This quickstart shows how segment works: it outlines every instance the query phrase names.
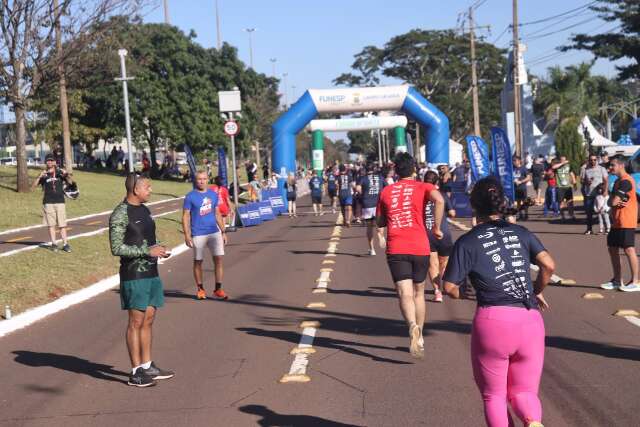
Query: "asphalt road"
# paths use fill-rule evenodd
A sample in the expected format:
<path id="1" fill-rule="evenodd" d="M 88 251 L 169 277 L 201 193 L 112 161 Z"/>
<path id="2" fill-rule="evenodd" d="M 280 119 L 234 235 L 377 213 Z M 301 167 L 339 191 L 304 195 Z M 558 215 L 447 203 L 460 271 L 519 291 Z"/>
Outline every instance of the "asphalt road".
<path id="1" fill-rule="evenodd" d="M 294 219 L 283 218 L 230 235 L 224 284 L 231 297 L 230 301 L 194 301 L 189 252 L 168 260 L 161 266 L 167 300 L 155 324 L 154 359 L 160 366 L 176 370 L 176 377 L 146 390 L 125 386 L 128 359 L 124 342 L 126 315 L 120 310 L 117 292 L 111 291 L 52 316 L 28 328 L 0 339 L 0 426 L 111 426 L 115 425 L 170 426 L 478 426 L 484 423 L 481 400 L 472 378 L 469 356 L 469 332 L 475 302 L 446 300 L 444 304 L 427 303 L 426 358 L 420 362 L 409 357 L 406 327 L 401 318 L 383 253 L 368 258 L 363 227 L 343 228 L 335 257 L 325 257 L 336 215 L 304 216 Z M 546 361 L 541 390 L 545 426 L 640 426 L 640 413 L 636 410 L 640 377 L 640 328 L 621 318 L 610 315 L 618 308 L 640 308 L 640 295 L 601 291 L 605 299 L 588 301 L 580 297 L 610 276 L 603 237 L 580 235 L 583 227 L 536 221 L 526 224 L 536 231 L 558 262 L 558 275 L 578 280 L 576 287 L 554 286 L 545 291 L 552 310 L 544 314 L 547 331 Z M 288 372 L 295 357 L 288 352 L 300 342 L 302 320 L 320 321 L 307 369 L 311 382 L 281 384 L 277 381 Z M 327 294 L 312 294 L 321 268 L 333 268 Z M 306 309 L 309 302 L 325 302 L 326 308 Z M 209 262 L 207 286 L 211 290 L 211 266 Z M 301 202 L 300 211 L 311 210 Z"/>
<path id="2" fill-rule="evenodd" d="M 34 228 L 0 235 L 0 255 L 11 256 L 7 253 L 12 253 L 28 247 L 36 247 L 40 244 L 49 242 L 48 228 L 43 225 Z M 102 228 L 108 227 L 110 212 L 102 215 L 97 215 L 72 221 L 68 221 L 68 236 L 71 237 L 86 233 L 94 232 Z M 170 200 L 149 206 L 153 216 L 182 208 L 182 200 Z M 73 248 L 73 241 L 69 243 Z M 56 238 L 60 239 L 59 233 Z"/>

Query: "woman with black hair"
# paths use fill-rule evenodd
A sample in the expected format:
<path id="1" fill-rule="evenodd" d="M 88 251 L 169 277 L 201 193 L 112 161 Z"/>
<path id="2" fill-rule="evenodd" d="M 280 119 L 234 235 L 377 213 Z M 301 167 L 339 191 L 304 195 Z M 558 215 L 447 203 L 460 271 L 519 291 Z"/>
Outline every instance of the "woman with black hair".
<path id="1" fill-rule="evenodd" d="M 542 411 L 538 390 L 544 362 L 545 336 L 544 324 L 540 311 L 549 308 L 542 294 L 555 268 L 553 259 L 536 236 L 523 227 L 501 219 L 509 209 L 501 184 L 494 176 L 477 181 L 471 194 L 471 204 L 478 219 L 478 225 L 457 240 L 444 275 L 444 292 L 454 298 L 460 298 L 465 292 L 459 288 L 468 277 L 476 292 L 478 307 L 473 321 L 471 343 L 471 358 L 475 381 L 483 397 L 486 422 L 490 427 L 504 427 L 514 425 L 508 410 L 509 403 L 515 413 L 528 427 L 541 426 Z M 534 284 L 531 280 L 530 263 L 536 263 L 540 270 Z"/>

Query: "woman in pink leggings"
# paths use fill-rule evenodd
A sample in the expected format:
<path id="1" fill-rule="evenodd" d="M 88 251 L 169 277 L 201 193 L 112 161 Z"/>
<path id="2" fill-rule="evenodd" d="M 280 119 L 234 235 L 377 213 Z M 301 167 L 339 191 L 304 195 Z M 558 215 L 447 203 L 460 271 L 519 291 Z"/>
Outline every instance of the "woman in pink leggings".
<path id="1" fill-rule="evenodd" d="M 471 344 L 471 356 L 474 378 L 483 398 L 486 423 L 491 427 L 506 427 L 515 425 L 509 414 L 508 404 L 519 419 L 528 427 L 541 427 L 542 410 L 538 392 L 544 361 L 545 333 L 543 320 L 540 311 L 549 308 L 542 293 L 554 270 L 554 261 L 538 239 L 524 227 L 503 221 L 502 216 L 509 212 L 501 184 L 494 177 L 478 180 L 471 194 L 471 204 L 478 219 L 478 225 L 457 240 L 444 275 L 444 291 L 453 298 L 459 298 L 466 293 L 459 288 L 469 279 L 476 292 L 478 307 L 473 321 Z M 541 267 L 536 282 L 532 283 L 530 273 L 531 261 Z"/>

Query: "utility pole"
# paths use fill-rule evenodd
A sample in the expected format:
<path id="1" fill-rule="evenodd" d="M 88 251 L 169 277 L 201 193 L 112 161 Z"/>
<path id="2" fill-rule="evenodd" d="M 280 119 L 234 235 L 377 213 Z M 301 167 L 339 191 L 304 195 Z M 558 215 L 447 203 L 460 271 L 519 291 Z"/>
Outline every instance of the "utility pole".
<path id="1" fill-rule="evenodd" d="M 123 99 L 125 114 L 125 122 L 127 142 L 128 158 L 129 168 L 128 172 L 130 173 L 134 172 L 132 141 L 131 133 L 130 116 L 128 96 L 128 92 L 127 81 L 134 79 L 126 76 L 126 67 L 125 58 L 128 53 L 126 49 L 119 49 L 118 54 L 120 58 L 121 74 L 121 78 L 116 78 L 115 81 L 122 81 L 123 87 Z"/>
<path id="2" fill-rule="evenodd" d="M 287 79 L 288 73 L 283 73 L 284 94 L 284 100 L 285 102 L 284 106 L 285 111 L 288 110 L 288 96 Z"/>
<path id="3" fill-rule="evenodd" d="M 270 62 L 272 63 L 272 75 L 275 79 L 276 75 L 276 64 L 277 58 L 270 58 Z"/>
<path id="4" fill-rule="evenodd" d="M 58 65 L 57 69 L 59 82 L 59 106 L 61 115 L 64 159 L 64 166 L 70 174 L 73 168 L 73 156 L 70 135 L 70 129 L 65 71 L 62 52 L 62 41 L 61 28 L 62 10 L 60 9 L 58 0 L 54 0 L 53 5 L 55 13 L 55 24 L 56 50 Z"/>
<path id="5" fill-rule="evenodd" d="M 253 56 L 252 37 L 252 33 L 256 31 L 256 28 L 246 28 L 245 30 L 249 35 L 249 43 L 250 63 L 250 68 L 254 70 L 253 63 Z"/>
<path id="6" fill-rule="evenodd" d="M 222 43 L 220 25 L 219 13 L 218 4 L 218 0 L 215 1 L 216 22 L 217 43 L 217 46 L 218 52 L 221 48 Z"/>
<path id="7" fill-rule="evenodd" d="M 170 24 L 169 13 L 168 4 L 168 0 L 164 0 L 163 2 L 164 8 L 164 16 L 165 24 L 169 25 Z"/>
<path id="8" fill-rule="evenodd" d="M 519 43 L 518 20 L 518 0 L 513 0 L 513 80 L 514 108 L 514 128 L 515 140 L 514 142 L 516 154 L 522 157 L 522 140 L 521 117 L 521 102 L 519 80 Z"/>
<path id="9" fill-rule="evenodd" d="M 469 8 L 469 23 L 470 39 L 471 61 L 472 92 L 473 108 L 474 130 L 474 135 L 480 136 L 480 120 L 479 113 L 478 92 L 475 49 L 475 31 L 473 14 L 474 10 L 473 6 Z"/>

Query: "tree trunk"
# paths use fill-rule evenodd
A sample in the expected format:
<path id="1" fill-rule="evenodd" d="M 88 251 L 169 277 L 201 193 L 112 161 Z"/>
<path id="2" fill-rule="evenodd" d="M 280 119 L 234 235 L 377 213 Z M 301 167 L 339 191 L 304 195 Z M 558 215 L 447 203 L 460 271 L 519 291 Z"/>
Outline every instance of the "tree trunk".
<path id="1" fill-rule="evenodd" d="M 157 142 L 154 138 L 150 138 L 149 141 L 149 157 L 151 164 L 151 169 L 150 173 L 151 177 L 157 177 L 159 173 L 158 167 L 156 159 L 156 154 Z"/>
<path id="2" fill-rule="evenodd" d="M 59 101 L 61 118 L 63 143 L 64 163 L 67 172 L 71 173 L 73 168 L 73 155 L 70 137 L 70 129 L 68 109 L 68 105 L 64 64 L 62 60 L 62 52 L 61 19 L 61 10 L 57 14 L 55 26 L 56 47 L 58 58 L 58 71 L 60 95 Z M 58 0 L 54 0 L 54 9 L 58 11 Z"/>
<path id="3" fill-rule="evenodd" d="M 17 170 L 17 191 L 23 193 L 29 192 L 30 190 L 26 157 L 26 139 L 25 116 L 25 111 L 23 105 L 20 103 L 14 103 L 14 107 L 16 123 L 16 148 Z"/>

